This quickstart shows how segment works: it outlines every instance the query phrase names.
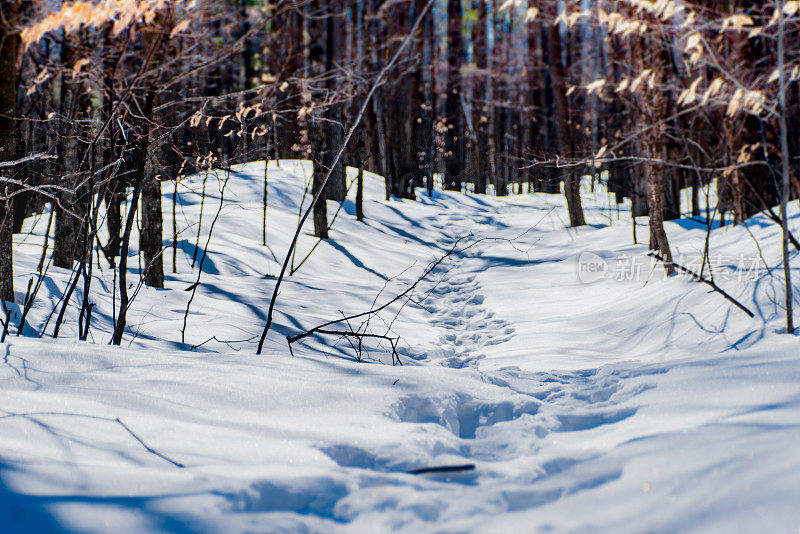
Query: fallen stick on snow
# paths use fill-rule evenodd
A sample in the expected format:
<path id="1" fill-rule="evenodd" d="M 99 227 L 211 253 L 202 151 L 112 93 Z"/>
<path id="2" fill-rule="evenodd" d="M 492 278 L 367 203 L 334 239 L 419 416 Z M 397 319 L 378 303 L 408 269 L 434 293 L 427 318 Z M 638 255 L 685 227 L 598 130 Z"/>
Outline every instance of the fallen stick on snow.
<path id="1" fill-rule="evenodd" d="M 435 467 L 431 467 L 416 469 L 408 471 L 409 474 L 419 475 L 420 474 L 437 473 L 458 472 L 467 471 L 471 471 L 475 470 L 475 464 L 466 464 L 464 465 L 441 466 Z"/>
<path id="2" fill-rule="evenodd" d="M 353 338 L 358 341 L 358 346 L 350 344 L 356 352 L 356 360 L 361 363 L 363 349 L 362 340 L 367 338 L 388 340 L 392 348 L 392 365 L 403 365 L 401 360 L 397 351 L 397 345 L 399 338 L 386 335 L 374 334 L 363 332 L 331 330 L 326 330 L 317 327 L 311 330 L 295 336 L 287 336 L 287 340 L 290 352 L 293 356 L 292 343 L 309 336 L 315 334 L 333 335 L 343 337 L 347 339 Z"/>
<path id="3" fill-rule="evenodd" d="M 692 276 L 696 280 L 704 283 L 710 286 L 712 290 L 721 294 L 726 299 L 739 308 L 751 318 L 755 318 L 753 312 L 751 311 L 737 300 L 726 292 L 715 283 L 688 269 L 672 261 L 672 265 L 676 268 Z M 663 263 L 665 262 L 662 256 L 655 251 L 651 251 L 648 255 Z"/>

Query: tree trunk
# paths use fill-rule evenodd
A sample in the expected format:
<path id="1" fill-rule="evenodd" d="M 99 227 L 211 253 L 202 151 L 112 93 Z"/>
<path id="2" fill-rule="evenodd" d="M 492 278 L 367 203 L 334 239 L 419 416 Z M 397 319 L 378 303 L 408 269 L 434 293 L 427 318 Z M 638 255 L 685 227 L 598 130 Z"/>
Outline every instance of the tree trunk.
<path id="1" fill-rule="evenodd" d="M 341 117 L 338 109 L 330 109 L 325 113 L 327 120 L 321 126 L 325 132 L 323 144 L 322 164 L 326 171 L 330 168 L 340 147 L 344 142 L 344 133 L 341 126 Z M 326 189 L 326 198 L 340 202 L 344 200 L 346 195 L 346 176 L 344 163 L 341 158 L 331 173 Z"/>
<path id="2" fill-rule="evenodd" d="M 788 137 L 786 118 L 787 113 L 786 106 L 786 81 L 784 49 L 785 45 L 785 29 L 784 2 L 780 1 L 778 9 L 780 10 L 778 44 L 779 82 L 779 100 L 780 112 L 779 116 L 781 143 L 782 175 L 782 183 L 780 211 L 782 223 L 782 250 L 785 285 L 786 331 L 790 334 L 794 334 L 793 307 L 793 294 L 789 250 L 789 237 L 787 207 L 790 196 L 790 179 Z"/>
<path id="3" fill-rule="evenodd" d="M 462 165 L 463 159 L 461 138 L 462 134 L 460 90 L 460 73 L 462 49 L 462 8 L 460 0 L 448 0 L 447 4 L 448 22 L 448 39 L 447 62 L 448 66 L 447 79 L 447 91 L 445 105 L 445 113 L 446 125 L 444 153 L 445 173 L 445 189 L 455 191 L 461 191 Z"/>
<path id="4" fill-rule="evenodd" d="M 638 117 L 638 126 L 642 134 L 641 148 L 648 160 L 644 167 L 645 177 L 647 184 L 647 195 L 650 219 L 651 248 L 659 250 L 663 256 L 666 274 L 669 276 L 675 273 L 671 251 L 664 225 L 665 181 L 667 153 L 668 113 L 670 108 L 668 97 L 660 89 L 663 78 L 668 70 L 668 50 L 657 41 L 654 45 L 645 36 L 634 40 L 632 51 L 636 67 L 640 72 L 652 67 L 655 78 L 652 88 L 643 88 L 637 95 L 641 112 Z"/>
<path id="5" fill-rule="evenodd" d="M 331 126 L 326 119 L 330 119 L 330 108 L 326 106 L 327 91 L 330 86 L 322 86 L 314 91 L 312 96 L 315 107 L 311 114 L 308 129 L 309 151 L 313 166 L 311 195 L 318 200 L 313 206 L 314 236 L 324 239 L 328 239 L 327 206 L 326 202 L 328 189 L 323 190 L 323 182 L 333 160 L 328 154 L 331 143 Z M 303 23 L 307 25 L 308 40 L 307 45 L 307 68 L 312 75 L 319 76 L 324 74 L 329 65 L 331 58 L 330 42 L 333 38 L 330 23 L 330 15 L 326 3 L 320 0 L 315 0 L 307 5 L 310 17 Z M 329 179 L 327 187 L 331 187 Z"/>
<path id="6" fill-rule="evenodd" d="M 485 194 L 489 172 L 488 158 L 489 154 L 488 137 L 489 107 L 493 105 L 489 100 L 485 92 L 487 86 L 491 81 L 487 71 L 488 65 L 487 13 L 487 0 L 477 0 L 477 23 L 474 42 L 475 58 L 476 66 L 479 70 L 475 85 L 475 93 L 477 109 L 475 127 L 477 131 L 476 140 L 475 194 Z"/>
<path id="7" fill-rule="evenodd" d="M 315 205 L 313 211 L 314 233 L 315 236 L 322 239 L 328 239 L 327 207 L 325 195 L 322 194 Z M 315 196 L 321 189 L 327 170 L 320 160 L 319 154 L 314 154 L 313 169 L 312 196 Z"/>
<path id="8" fill-rule="evenodd" d="M 134 185 L 132 200 L 130 202 L 124 231 L 121 240 L 121 245 L 119 266 L 118 285 L 120 293 L 120 308 L 115 321 L 112 340 L 112 344 L 116 345 L 120 345 L 125 328 L 129 301 L 127 281 L 127 267 L 130 239 L 138 205 L 141 189 L 141 182 Z"/>
<path id="9" fill-rule="evenodd" d="M 358 169 L 356 189 L 356 198 L 355 202 L 356 206 L 356 218 L 358 222 L 363 222 L 364 218 L 363 205 L 363 182 L 364 164 L 362 163 Z"/>
<path id="10" fill-rule="evenodd" d="M 163 257 L 162 251 L 163 243 L 163 226 L 161 182 L 157 180 L 153 162 L 146 165 L 141 194 L 142 212 L 142 226 L 140 234 L 140 248 L 143 254 L 144 264 L 144 284 L 150 287 L 164 288 L 164 280 Z"/>
<path id="11" fill-rule="evenodd" d="M 118 132 L 117 126 L 112 120 L 108 126 L 105 134 L 101 140 L 103 148 L 102 153 L 102 159 L 103 167 L 107 169 L 102 178 L 103 182 L 100 186 L 104 200 L 106 213 L 105 218 L 109 239 L 102 250 L 112 270 L 116 268 L 116 258 L 119 254 L 122 226 L 122 218 L 121 205 L 126 189 L 124 181 L 114 176 L 113 162 L 119 155 L 117 146 Z M 115 63 L 111 58 L 106 58 L 103 63 L 103 105 L 101 109 L 101 123 L 105 123 L 113 115 L 116 96 L 114 87 Z"/>
<path id="12" fill-rule="evenodd" d="M 20 1 L 3 2 L 3 16 L 0 22 L 0 161 L 15 160 L 17 151 L 17 130 L 16 126 L 18 75 L 18 70 L 21 51 L 21 40 L 16 27 L 20 13 Z M 0 299 L 10 302 L 14 302 L 13 279 L 13 259 L 12 255 L 13 233 L 13 203 L 9 196 L 13 191 L 10 184 L 0 182 Z M 14 167 L 0 169 L 2 175 L 13 176 Z"/>
<path id="13" fill-rule="evenodd" d="M 700 189 L 699 181 L 696 177 L 691 187 L 691 191 L 692 217 L 700 217 L 701 209 L 699 197 L 699 193 Z"/>
<path id="14" fill-rule="evenodd" d="M 651 248 L 655 248 L 660 251 L 665 260 L 665 267 L 667 275 L 672 275 L 675 271 L 673 264 L 673 259 L 664 226 L 664 176 L 663 165 L 656 163 L 647 163 L 645 167 L 649 187 L 650 219 L 651 234 L 654 238 L 654 242 Z M 657 153 L 652 153 L 651 158 L 657 159 Z"/>
<path id="15" fill-rule="evenodd" d="M 333 94 L 338 88 L 339 78 L 334 75 L 337 63 L 341 62 L 342 48 L 342 43 L 344 35 L 344 25 L 341 18 L 342 12 L 341 0 L 332 0 L 325 3 L 326 16 L 325 25 L 326 40 L 325 53 L 325 68 L 327 79 L 329 98 L 334 98 Z M 327 109 L 325 115 L 327 120 L 321 124 L 325 131 L 325 138 L 322 164 L 325 168 L 329 168 L 344 140 L 342 105 L 334 105 Z M 346 177 L 344 161 L 340 160 L 332 172 L 326 187 L 326 195 L 328 199 L 335 200 L 340 202 L 344 200 L 346 195 Z"/>
<path id="16" fill-rule="evenodd" d="M 169 174 L 168 155 L 164 144 L 168 142 L 165 138 L 156 142 L 161 133 L 158 126 L 163 126 L 164 118 L 160 112 L 152 112 L 161 99 L 156 93 L 156 87 L 152 85 L 144 102 L 144 119 L 141 123 L 141 144 L 139 149 L 144 161 L 138 164 L 135 179 L 141 186 L 141 224 L 139 248 L 143 256 L 143 279 L 146 286 L 157 288 L 164 288 L 163 248 L 163 224 L 161 183 L 158 179 L 159 174 Z"/>
<path id="17" fill-rule="evenodd" d="M 570 132 L 569 115 L 561 47 L 561 38 L 559 25 L 550 25 L 548 42 L 549 46 L 548 68 L 552 83 L 554 106 L 554 118 L 558 149 L 560 157 L 568 157 L 572 155 L 572 141 Z M 580 194 L 580 179 L 573 167 L 567 167 L 564 182 L 564 190 L 569 212 L 570 226 L 575 227 L 585 225 L 585 221 Z"/>
<path id="18" fill-rule="evenodd" d="M 393 188 L 393 177 L 391 174 L 388 155 L 386 118 L 385 113 L 385 104 L 383 96 L 383 90 L 380 88 L 375 91 L 372 102 L 373 111 L 376 119 L 375 121 L 377 133 L 376 137 L 378 152 L 379 168 L 379 172 L 383 175 L 385 183 L 385 200 L 390 200 Z"/>
<path id="19" fill-rule="evenodd" d="M 680 182 L 681 178 L 679 170 L 673 167 L 664 167 L 664 187 L 665 203 L 664 220 L 675 220 L 681 218 L 681 211 Z M 680 156 L 677 149 L 674 146 L 672 149 L 668 149 L 667 153 L 668 161 L 680 161 Z"/>
<path id="20" fill-rule="evenodd" d="M 78 162 L 79 158 L 78 138 L 79 132 L 77 119 L 81 109 L 81 94 L 80 84 L 73 81 L 70 73 L 62 74 L 62 86 L 59 105 L 61 109 L 59 115 L 67 118 L 59 123 L 60 134 L 58 142 L 59 156 L 60 184 L 66 190 L 58 192 L 58 201 L 56 205 L 56 212 L 52 261 L 54 266 L 62 268 L 71 269 L 79 255 L 78 246 L 80 226 L 80 219 L 73 214 L 84 214 L 78 205 L 78 186 L 80 182 Z M 65 42 L 62 46 L 62 62 L 68 66 L 74 62 L 75 56 L 72 46 Z"/>
<path id="21" fill-rule="evenodd" d="M 417 50 L 422 60 L 422 66 L 418 67 L 415 73 L 415 78 L 417 90 L 416 101 L 416 120 L 412 127 L 415 141 L 414 160 L 416 168 L 415 178 L 416 182 L 415 186 L 422 187 L 432 183 L 433 165 L 433 104 L 434 94 L 432 69 L 423 67 L 431 65 L 434 28 L 433 23 L 433 17 L 429 15 L 421 22 L 420 34 L 417 40 Z M 428 3 L 424 0 L 415 0 L 414 15 L 418 16 Z"/>

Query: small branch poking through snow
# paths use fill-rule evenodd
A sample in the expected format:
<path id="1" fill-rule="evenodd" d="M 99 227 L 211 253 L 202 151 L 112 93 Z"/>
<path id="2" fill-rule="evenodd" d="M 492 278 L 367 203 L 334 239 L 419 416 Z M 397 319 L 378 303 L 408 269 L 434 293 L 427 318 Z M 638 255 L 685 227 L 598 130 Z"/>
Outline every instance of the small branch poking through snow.
<path id="1" fill-rule="evenodd" d="M 358 347 L 352 345 L 356 353 L 356 359 L 360 362 L 362 358 L 361 356 L 363 351 L 362 341 L 365 339 L 383 339 L 390 342 L 392 349 L 392 365 L 403 365 L 399 357 L 397 350 L 398 337 L 393 337 L 386 335 L 366 333 L 349 330 L 331 330 L 316 328 L 312 331 L 317 334 L 332 335 L 346 338 L 349 342 L 351 338 L 358 341 Z M 307 332 L 293 337 L 287 336 L 290 352 L 293 356 L 292 343 L 311 334 Z"/>
<path id="2" fill-rule="evenodd" d="M 431 467 L 416 469 L 408 471 L 407 473 L 416 475 L 432 473 L 441 473 L 454 472 L 471 471 L 475 470 L 475 464 L 466 464 L 464 465 L 457 465 L 447 466 Z"/>
<path id="3" fill-rule="evenodd" d="M 5 300 L 0 299 L 0 303 L 2 303 L 2 307 L 4 318 L 2 322 L 2 333 L 0 336 L 0 343 L 4 342 L 9 330 L 9 326 L 11 317 L 11 310 L 7 305 Z"/>
<path id="4" fill-rule="evenodd" d="M 402 299 L 411 299 L 411 295 L 418 285 L 424 280 L 447 258 L 454 254 L 464 252 L 485 239 L 477 240 L 459 249 L 459 245 L 465 240 L 474 236 L 470 234 L 457 239 L 448 251 L 429 265 L 416 281 L 402 292 L 380 306 L 374 307 L 367 311 L 351 315 L 345 315 L 341 318 L 326 322 L 294 336 L 287 336 L 287 341 L 291 352 L 293 343 L 317 333 L 321 334 L 334 335 L 357 339 L 360 347 L 356 350 L 359 361 L 361 352 L 361 341 L 365 338 L 379 338 L 389 340 L 392 345 L 393 352 L 392 357 L 393 364 L 402 364 L 396 350 L 398 339 L 385 335 L 363 333 L 355 331 L 337 331 L 327 330 L 327 327 L 344 322 L 348 324 L 350 320 L 366 317 L 367 320 Z"/>
<path id="5" fill-rule="evenodd" d="M 715 283 L 688 269 L 672 261 L 672 266 L 688 274 L 700 282 L 703 282 L 711 287 L 713 291 L 720 293 L 723 297 L 739 308 L 751 318 L 755 318 L 753 312 L 751 311 L 737 300 L 726 292 Z M 663 263 L 665 261 L 663 257 L 655 251 L 651 251 L 648 255 Z"/>
<path id="6" fill-rule="evenodd" d="M 197 278 L 195 282 L 185 290 L 191 291 L 191 295 L 187 304 L 183 319 L 183 325 L 181 331 L 181 343 L 185 343 L 185 336 L 190 308 L 195 296 L 197 288 L 200 284 L 200 280 L 203 272 L 203 266 L 208 254 L 208 251 L 215 226 L 221 214 L 224 207 L 224 201 L 225 191 L 230 177 L 231 169 L 225 168 L 226 173 L 225 178 L 220 187 L 220 197 L 219 206 L 215 216 L 212 222 L 200 262 L 198 269 Z"/>
<path id="7" fill-rule="evenodd" d="M 431 262 L 415 281 L 403 291 L 380 306 L 376 305 L 378 297 L 374 300 L 370 309 L 364 312 L 351 315 L 342 314 L 341 318 L 326 322 L 296 335 L 286 337 L 290 351 L 293 355 L 292 344 L 300 340 L 315 334 L 336 335 L 344 338 L 349 342 L 356 353 L 356 360 L 361 362 L 361 355 L 363 350 L 362 341 L 367 338 L 376 338 L 388 340 L 392 347 L 392 363 L 402 365 L 397 349 L 397 345 L 400 340 L 398 336 L 390 336 L 392 325 L 406 304 L 411 302 L 425 309 L 423 305 L 414 298 L 414 292 L 420 283 L 425 279 L 450 256 L 463 253 L 482 243 L 492 241 L 502 241 L 511 244 L 517 251 L 528 253 L 517 248 L 513 242 L 532 230 L 534 226 L 511 239 L 499 237 L 483 237 L 475 240 L 473 232 L 459 237 L 443 255 Z M 385 334 L 368 334 L 362 331 L 367 329 L 372 318 L 400 300 L 404 301 L 400 308 L 395 314 L 394 319 L 389 323 Z M 327 328 L 340 323 L 345 323 L 349 330 L 329 330 Z M 350 320 L 366 318 L 358 329 L 351 327 Z M 353 346 L 352 339 L 357 340 L 358 346 Z M 462 246 L 463 241 L 470 241 Z"/>

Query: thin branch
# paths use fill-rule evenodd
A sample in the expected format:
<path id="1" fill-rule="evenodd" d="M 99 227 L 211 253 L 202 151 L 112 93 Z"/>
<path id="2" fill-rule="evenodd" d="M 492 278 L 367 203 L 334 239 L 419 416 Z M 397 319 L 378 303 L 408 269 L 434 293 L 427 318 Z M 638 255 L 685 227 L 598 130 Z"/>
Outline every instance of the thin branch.
<path id="1" fill-rule="evenodd" d="M 469 235 L 459 238 L 447 252 L 435 261 L 431 263 L 412 285 L 402 292 L 381 305 L 364 312 L 347 316 L 324 323 L 294 336 L 287 336 L 287 339 L 290 344 L 313 334 L 335 324 L 363 317 L 375 315 L 408 295 L 434 270 L 447 258 L 456 253 L 459 253 L 472 247 L 481 241 L 476 241 L 459 250 L 458 245 L 464 240 L 473 236 Z"/>
<path id="2" fill-rule="evenodd" d="M 190 308 L 200 283 L 203 270 L 203 266 L 208 254 L 208 249 L 213 233 L 214 228 L 224 207 L 224 195 L 227 184 L 230 178 L 230 171 L 226 169 L 226 176 L 220 189 L 220 196 L 219 207 L 210 227 L 208 236 L 198 268 L 197 280 L 186 291 L 191 291 L 191 295 L 187 304 L 183 320 L 183 325 L 181 331 L 181 342 L 185 344 L 185 336 Z"/>
<path id="3" fill-rule="evenodd" d="M 751 311 L 737 300 L 721 288 L 714 282 L 705 278 L 698 274 L 674 262 L 671 262 L 672 266 L 688 274 L 698 281 L 709 285 L 713 291 L 720 293 L 724 298 L 734 304 L 751 318 L 755 318 L 753 312 Z M 665 264 L 664 258 L 661 255 L 654 251 L 651 251 L 648 255 Z"/>
<path id="4" fill-rule="evenodd" d="M 435 473 L 462 472 L 475 470 L 476 466 L 473 464 L 465 464 L 463 465 L 456 465 L 432 467 L 421 468 L 407 471 L 409 474 L 418 475 L 422 474 Z"/>
<path id="5" fill-rule="evenodd" d="M 0 168 L 11 167 L 30 162 L 40 160 L 45 160 L 56 159 L 58 156 L 44 153 L 37 153 L 12 161 L 0 161 Z"/>

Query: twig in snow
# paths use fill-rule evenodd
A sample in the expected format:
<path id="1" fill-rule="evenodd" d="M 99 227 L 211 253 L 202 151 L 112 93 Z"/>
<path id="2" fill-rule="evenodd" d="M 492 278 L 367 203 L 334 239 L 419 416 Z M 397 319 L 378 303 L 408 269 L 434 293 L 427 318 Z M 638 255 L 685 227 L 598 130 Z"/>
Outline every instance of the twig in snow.
<path id="1" fill-rule="evenodd" d="M 200 209 L 195 246 L 192 257 L 192 261 L 191 268 L 194 269 L 196 263 L 197 255 L 199 248 L 202 223 L 205 200 L 206 194 L 205 196 L 206 187 L 209 171 L 206 171 L 203 179 L 202 186 Z"/>
<path id="2" fill-rule="evenodd" d="M 11 310 L 4 299 L 0 299 L 0 303 L 2 303 L 2 307 L 4 318 L 2 325 L 2 333 L 0 336 L 0 343 L 4 342 L 9 330 L 10 321 L 11 317 Z"/>
<path id="3" fill-rule="evenodd" d="M 55 206 L 52 206 L 49 214 L 47 226 L 45 231 L 41 254 L 39 262 L 37 266 L 37 278 L 35 283 L 33 283 L 33 277 L 30 279 L 26 293 L 23 310 L 17 328 L 16 336 L 19 336 L 24 329 L 27 316 L 35 300 L 41 286 L 52 262 L 52 258 L 45 264 L 48 248 L 50 230 L 54 219 Z"/>
<path id="4" fill-rule="evenodd" d="M 672 261 L 672 265 L 676 268 L 688 274 L 698 281 L 709 285 L 713 291 L 720 293 L 723 297 L 739 308 L 751 318 L 755 318 L 753 312 L 751 311 L 737 300 L 722 289 L 714 282 L 705 278 L 698 274 Z M 655 251 L 651 251 L 648 255 L 663 263 L 665 262 L 664 258 Z"/>
<path id="5" fill-rule="evenodd" d="M 773 278 L 772 270 L 769 266 L 764 258 L 762 250 L 758 241 L 749 228 L 746 221 L 742 221 L 742 224 L 748 233 L 757 248 L 759 257 L 761 261 L 769 276 Z"/>
<path id="6" fill-rule="evenodd" d="M 200 284 L 200 280 L 203 272 L 203 266 L 208 254 L 208 250 L 215 226 L 224 207 L 224 195 L 227 184 L 230 178 L 230 170 L 226 170 L 226 176 L 220 189 L 220 198 L 218 210 L 211 224 L 205 247 L 199 264 L 197 278 L 194 284 L 190 285 L 191 295 L 187 304 L 183 320 L 183 326 L 181 330 L 181 342 L 185 344 L 185 335 L 190 307 L 195 296 L 197 288 Z"/>
<path id="7" fill-rule="evenodd" d="M 358 339 L 360 344 L 362 338 L 379 338 L 391 340 L 393 349 L 393 364 L 396 356 L 396 339 L 386 335 L 368 334 L 351 331 L 331 331 L 326 329 L 332 325 L 364 317 L 370 318 L 400 300 L 409 296 L 419 284 L 447 258 L 456 253 L 462 252 L 478 244 L 481 240 L 475 241 L 459 249 L 459 244 L 473 235 L 469 234 L 458 239 L 446 253 L 430 264 L 417 280 L 402 292 L 381 305 L 364 312 L 347 316 L 324 323 L 294 336 L 287 336 L 287 341 L 291 350 L 292 343 L 313 335 L 316 333 L 332 335 L 348 336 Z M 397 356 L 396 361 L 401 364 Z"/>
<path id="8" fill-rule="evenodd" d="M 215 336 L 213 336 L 208 339 L 196 345 L 191 346 L 189 350 L 195 351 L 199 348 L 212 341 L 215 341 L 219 343 L 223 343 L 236 352 L 240 352 L 241 348 L 237 348 L 233 346 L 233 343 L 248 343 L 254 341 L 258 336 L 253 336 L 247 339 L 237 340 L 230 340 L 220 339 Z"/>
<path id="9" fill-rule="evenodd" d="M 768 206 L 765 212 L 768 218 L 778 225 L 778 226 L 782 226 L 782 220 L 779 215 L 776 214 L 772 208 Z M 787 232 L 787 236 L 789 240 L 796 250 L 800 250 L 800 243 L 791 232 Z"/>
<path id="10" fill-rule="evenodd" d="M 403 365 L 400 359 L 397 351 L 398 337 L 393 337 L 386 335 L 343 330 L 331 330 L 315 328 L 313 333 L 343 337 L 350 341 L 350 337 L 358 341 L 358 346 L 354 347 L 357 357 L 357 361 L 361 362 L 362 346 L 363 339 L 383 339 L 389 342 L 392 348 L 392 365 Z M 292 343 L 311 334 L 304 333 L 294 337 L 287 336 L 290 352 L 293 356 Z"/>
<path id="11" fill-rule="evenodd" d="M 475 464 L 465 464 L 463 465 L 441 466 L 435 467 L 431 467 L 409 470 L 408 473 L 416 475 L 432 473 L 439 473 L 456 472 L 471 471 L 475 470 Z"/>
<path id="12" fill-rule="evenodd" d="M 51 319 L 63 301 L 66 295 L 76 276 L 79 276 L 79 270 L 74 266 L 71 271 L 71 274 L 66 286 L 64 292 L 62 292 L 58 300 L 52 309 L 45 322 L 39 335 L 40 338 L 43 337 Z"/>

